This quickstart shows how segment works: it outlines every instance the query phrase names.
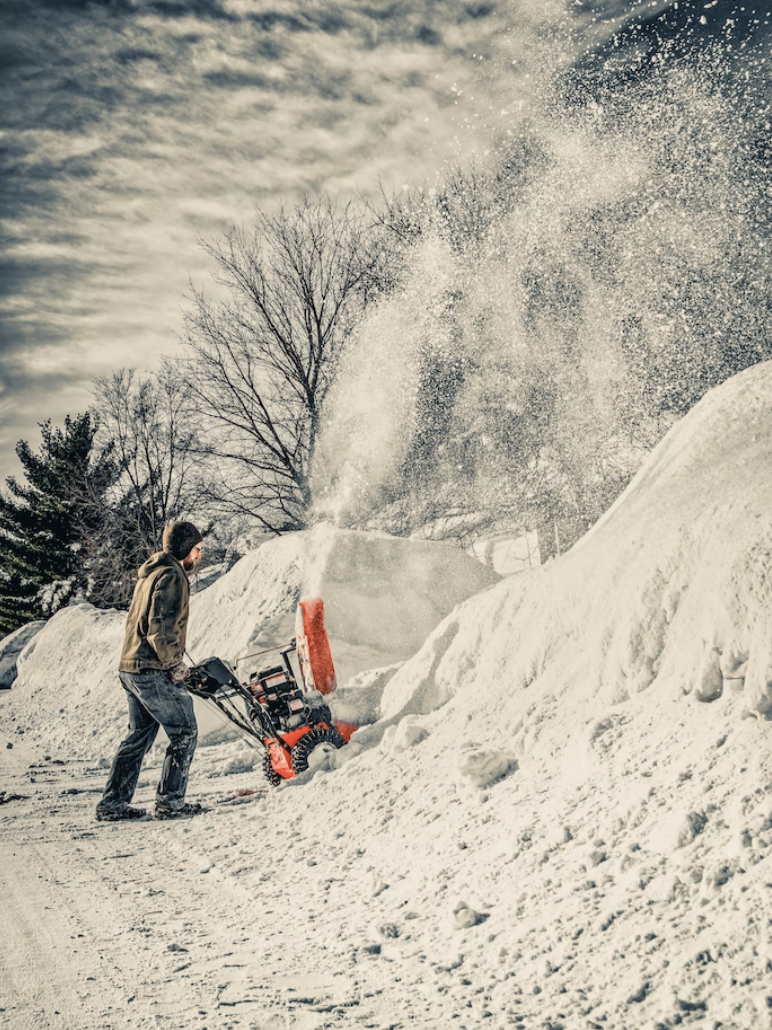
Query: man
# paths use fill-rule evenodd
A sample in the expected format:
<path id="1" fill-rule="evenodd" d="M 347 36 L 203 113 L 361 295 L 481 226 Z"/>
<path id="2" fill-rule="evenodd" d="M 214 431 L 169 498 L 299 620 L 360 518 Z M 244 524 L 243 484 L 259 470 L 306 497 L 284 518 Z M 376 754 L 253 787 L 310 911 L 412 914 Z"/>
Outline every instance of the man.
<path id="1" fill-rule="evenodd" d="M 163 532 L 163 551 L 155 553 L 140 567 L 126 626 L 125 638 L 119 666 L 119 678 L 128 695 L 130 734 L 120 745 L 114 759 L 103 796 L 96 809 L 97 820 L 105 821 L 141 818 L 147 814 L 145 809 L 131 806 L 143 759 L 155 740 L 159 727 L 163 726 L 169 740 L 155 802 L 155 818 L 166 819 L 195 815 L 203 811 L 201 804 L 184 802 L 189 771 L 197 740 L 197 728 L 192 699 L 183 683 L 190 673 L 184 662 L 190 593 L 188 575 L 201 555 L 201 534 L 191 522 L 171 523 Z"/>

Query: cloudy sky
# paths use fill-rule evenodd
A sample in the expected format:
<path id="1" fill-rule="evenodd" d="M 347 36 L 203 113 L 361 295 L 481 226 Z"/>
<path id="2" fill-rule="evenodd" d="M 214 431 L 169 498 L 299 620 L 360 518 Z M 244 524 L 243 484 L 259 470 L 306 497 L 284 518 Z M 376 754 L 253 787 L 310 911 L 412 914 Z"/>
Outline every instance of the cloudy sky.
<path id="1" fill-rule="evenodd" d="M 458 91 L 472 93 L 477 63 L 502 23 L 492 3 L 424 0 L 318 0 L 315 4 L 298 0 L 5 0 L 0 6 L 0 224 L 3 240 L 0 279 L 0 476 L 19 473 L 13 448 L 20 437 L 38 443 L 37 422 L 86 410 L 91 377 L 121 365 L 152 368 L 160 353 L 176 347 L 189 276 L 203 286 L 209 269 L 198 242 L 233 223 L 249 223 L 254 203 L 292 202 L 299 192 L 372 193 L 380 179 L 389 187 L 433 177 L 446 159 L 475 147 L 474 112 L 469 105 L 460 113 Z"/>
<path id="2" fill-rule="evenodd" d="M 1 0 L 0 15 L 0 480 L 21 470 L 13 450 L 19 438 L 39 444 L 38 422 L 87 410 L 93 377 L 119 367 L 153 368 L 161 354 L 175 349 L 190 280 L 204 287 L 211 267 L 199 244 L 232 225 L 250 224 L 254 205 L 292 203 L 301 192 L 374 195 L 379 181 L 388 189 L 433 179 L 446 162 L 486 150 L 503 94 L 526 88 L 528 62 L 539 62 L 535 38 L 584 33 L 585 42 L 606 37 L 630 12 L 663 9 L 660 0 L 259 0 Z"/>

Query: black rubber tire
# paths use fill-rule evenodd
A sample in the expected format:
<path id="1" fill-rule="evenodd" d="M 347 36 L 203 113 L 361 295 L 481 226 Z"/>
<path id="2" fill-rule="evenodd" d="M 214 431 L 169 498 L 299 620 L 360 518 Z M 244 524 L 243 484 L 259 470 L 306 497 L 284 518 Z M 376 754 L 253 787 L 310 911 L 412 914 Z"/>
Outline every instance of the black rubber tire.
<path id="1" fill-rule="evenodd" d="M 318 727 L 301 737 L 291 752 L 292 763 L 297 775 L 308 770 L 309 758 L 314 749 L 321 744 L 331 744 L 336 750 L 345 746 L 346 742 L 340 733 L 334 728 L 325 729 Z"/>
<path id="2" fill-rule="evenodd" d="M 271 760 L 269 752 L 266 750 L 263 756 L 262 768 L 264 776 L 272 786 L 278 786 L 283 778 L 277 773 L 276 773 L 271 764 Z"/>

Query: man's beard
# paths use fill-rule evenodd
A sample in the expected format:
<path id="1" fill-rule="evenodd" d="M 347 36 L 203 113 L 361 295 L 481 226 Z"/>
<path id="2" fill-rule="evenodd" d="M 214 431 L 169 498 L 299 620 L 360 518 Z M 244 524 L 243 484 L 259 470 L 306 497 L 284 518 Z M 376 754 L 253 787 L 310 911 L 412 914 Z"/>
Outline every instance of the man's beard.
<path id="1" fill-rule="evenodd" d="M 194 559 L 184 558 L 181 563 L 186 572 L 189 572 L 193 570 L 196 564 L 196 560 Z"/>

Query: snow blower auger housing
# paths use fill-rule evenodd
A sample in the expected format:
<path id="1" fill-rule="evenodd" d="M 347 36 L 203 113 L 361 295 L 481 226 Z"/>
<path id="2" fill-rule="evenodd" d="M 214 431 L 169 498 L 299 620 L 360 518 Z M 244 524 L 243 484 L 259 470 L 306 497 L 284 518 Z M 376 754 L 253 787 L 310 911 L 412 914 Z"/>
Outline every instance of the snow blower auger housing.
<path id="1" fill-rule="evenodd" d="M 187 686 L 189 691 L 225 716 L 251 744 L 258 742 L 264 750 L 263 771 L 269 782 L 275 785 L 306 770 L 320 752 L 343 747 L 354 727 L 335 723 L 323 695 L 333 692 L 337 684 L 323 617 L 323 601 L 317 600 L 299 602 L 296 625 L 296 638 L 286 645 L 259 654 L 278 654 L 280 661 L 252 672 L 245 682 L 240 682 L 235 670 L 226 662 L 215 656 L 193 666 Z M 296 652 L 303 690 L 294 674 L 290 657 L 292 651 Z"/>

